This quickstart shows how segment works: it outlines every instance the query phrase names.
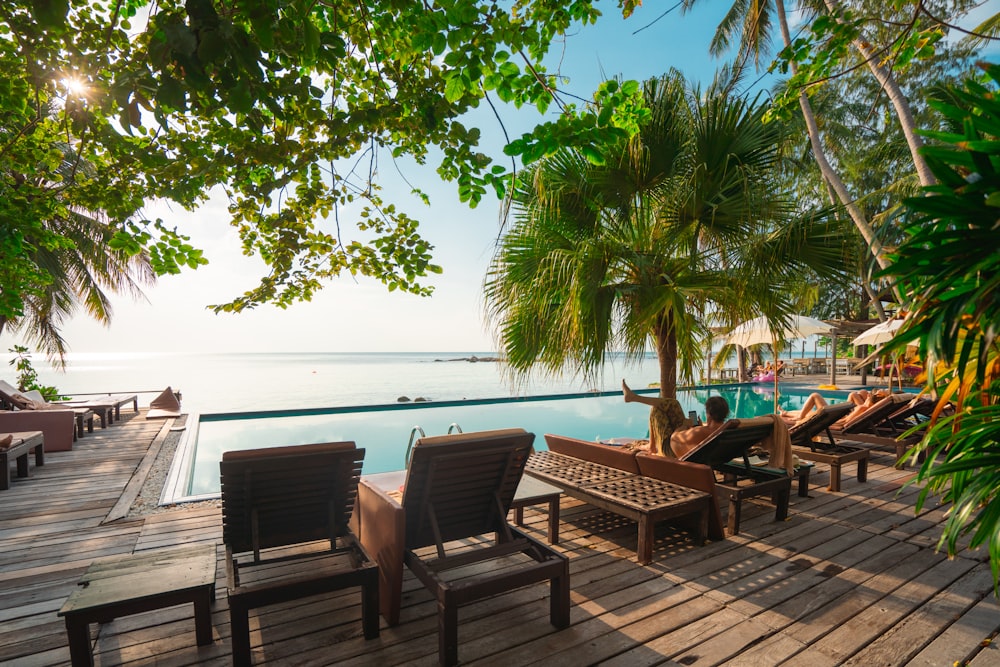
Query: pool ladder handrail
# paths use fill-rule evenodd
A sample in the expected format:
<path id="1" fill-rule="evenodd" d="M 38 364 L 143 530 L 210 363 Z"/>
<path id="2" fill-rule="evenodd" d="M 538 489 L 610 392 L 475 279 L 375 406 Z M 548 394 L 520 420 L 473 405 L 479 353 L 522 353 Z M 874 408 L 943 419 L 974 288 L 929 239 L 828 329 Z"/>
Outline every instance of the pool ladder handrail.
<path id="1" fill-rule="evenodd" d="M 420 425 L 415 425 L 411 430 L 407 447 L 405 454 L 404 464 L 406 468 L 408 468 L 410 460 L 412 449 L 415 442 L 415 437 L 418 433 L 421 438 L 426 437 L 426 434 Z M 459 433 L 463 433 L 462 429 L 458 423 L 454 422 L 448 426 L 447 434 L 451 434 L 456 431 Z"/>

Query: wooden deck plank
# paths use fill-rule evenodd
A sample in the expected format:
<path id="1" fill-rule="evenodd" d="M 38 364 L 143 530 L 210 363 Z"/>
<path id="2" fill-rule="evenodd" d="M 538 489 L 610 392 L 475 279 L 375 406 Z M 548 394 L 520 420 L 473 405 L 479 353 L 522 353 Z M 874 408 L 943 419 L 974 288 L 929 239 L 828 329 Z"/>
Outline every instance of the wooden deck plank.
<path id="1" fill-rule="evenodd" d="M 990 591 L 943 631 L 930 635 L 933 640 L 907 663 L 915 667 L 924 666 L 963 664 L 977 651 L 983 651 L 968 663 L 971 667 L 975 665 L 1000 665 L 1000 650 L 994 639 L 1000 631 L 1000 604 Z M 939 597 L 945 599 L 957 591 L 958 584 L 949 590 L 941 593 Z M 961 605 L 961 598 L 956 602 Z"/>
<path id="2" fill-rule="evenodd" d="M 877 604 L 870 604 L 856 614 L 833 627 L 823 636 L 810 643 L 795 659 L 805 661 L 812 665 L 839 665 L 896 625 L 907 615 L 917 609 L 935 592 L 946 588 L 974 567 L 975 563 L 966 559 L 948 560 L 940 557 L 928 568 L 922 571 L 919 565 L 913 569 L 900 568 L 894 571 L 894 576 L 886 577 L 880 584 L 890 588 L 892 594 L 880 596 Z M 866 593 L 860 592 L 853 597 L 864 598 Z M 925 552 L 918 552 L 917 557 Z"/>
<path id="3" fill-rule="evenodd" d="M 933 638 L 943 634 L 947 627 L 990 592 L 992 588 L 992 575 L 987 565 L 980 564 L 963 577 L 935 595 L 931 600 L 892 626 L 844 663 L 845 666 L 862 667 L 875 664 L 890 664 L 909 661 Z M 1000 627 L 1000 618 L 996 618 L 991 633 Z M 947 662 L 964 662 L 966 655 Z"/>
<path id="4" fill-rule="evenodd" d="M 937 665 L 965 661 L 975 666 L 1000 664 L 994 638 L 1000 630 L 1000 616 L 985 555 L 975 551 L 950 561 L 934 550 L 946 509 L 930 505 L 918 514 L 912 509 L 919 489 L 907 485 L 914 471 L 894 469 L 891 455 L 873 451 L 869 482 L 861 483 L 848 474 L 839 493 L 825 491 L 828 470 L 819 466 L 809 498 L 792 497 L 789 520 L 775 523 L 770 503 L 747 502 L 740 535 L 695 548 L 684 533 L 659 525 L 651 564 L 643 568 L 635 563 L 636 524 L 572 499 L 562 499 L 560 550 L 569 557 L 571 572 L 571 627 L 559 632 L 548 623 L 547 585 L 532 586 L 461 608 L 460 657 L 468 665 L 590 664 L 621 665 L 828 665 L 839 664 Z M 65 664 L 69 660 L 64 625 L 55 614 L 93 558 L 197 542 L 221 543 L 220 508 L 211 503 L 107 522 L 113 507 L 120 515 L 139 482 L 162 424 L 128 417 L 85 437 L 69 452 L 52 453 L 44 465 L 0 495 L 0 661 L 26 665 Z M 408 572 L 403 583 L 402 624 L 383 628 L 379 640 L 365 641 L 361 634 L 359 594 L 347 591 L 266 608 L 252 617 L 252 643 L 256 664 L 437 665 L 436 601 Z M 197 647 L 190 605 L 131 616 L 92 629 L 98 665 L 230 665 L 231 650 L 224 572 L 219 561 L 213 619 L 215 644 Z M 525 508 L 525 529 L 542 539 L 548 530 L 544 508 Z"/>

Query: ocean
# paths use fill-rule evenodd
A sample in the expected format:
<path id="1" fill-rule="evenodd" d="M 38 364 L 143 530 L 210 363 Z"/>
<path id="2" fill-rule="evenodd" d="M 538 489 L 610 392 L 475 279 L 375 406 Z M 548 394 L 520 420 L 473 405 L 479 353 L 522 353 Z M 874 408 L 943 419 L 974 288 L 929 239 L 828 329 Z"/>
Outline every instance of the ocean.
<path id="1" fill-rule="evenodd" d="M 293 352 L 253 353 L 69 353 L 65 373 L 54 370 L 41 354 L 31 357 L 41 383 L 57 387 L 64 395 L 81 396 L 86 393 L 138 393 L 141 405 L 145 405 L 168 385 L 182 394 L 182 406 L 187 412 L 209 413 L 394 404 L 402 397 L 435 401 L 535 396 L 600 391 L 618 391 L 623 378 L 636 390 L 658 381 L 659 375 L 656 357 L 648 353 L 640 362 L 626 365 L 621 357 L 613 357 L 596 383 L 572 376 L 554 377 L 535 376 L 515 387 L 505 379 L 503 363 L 494 362 L 495 352 L 472 352 L 323 353 Z M 12 366 L 2 377 L 14 384 L 15 372 Z"/>
<path id="2" fill-rule="evenodd" d="M 620 359 L 612 360 L 599 383 L 586 383 L 578 377 L 535 377 L 515 388 L 505 379 L 503 365 L 494 361 L 495 353 L 479 352 L 395 353 L 245 353 L 201 354 L 140 353 L 70 353 L 65 374 L 55 370 L 38 354 L 32 359 L 41 383 L 57 387 L 63 394 L 76 396 L 85 393 L 139 393 L 140 405 L 145 405 L 167 386 L 181 392 L 184 411 L 206 413 L 391 404 L 402 398 L 436 401 L 499 398 L 616 390 L 624 377 L 633 388 L 644 388 L 659 379 L 656 358 L 650 355 L 637 364 L 627 365 Z M 3 377 L 14 383 L 13 367 Z"/>

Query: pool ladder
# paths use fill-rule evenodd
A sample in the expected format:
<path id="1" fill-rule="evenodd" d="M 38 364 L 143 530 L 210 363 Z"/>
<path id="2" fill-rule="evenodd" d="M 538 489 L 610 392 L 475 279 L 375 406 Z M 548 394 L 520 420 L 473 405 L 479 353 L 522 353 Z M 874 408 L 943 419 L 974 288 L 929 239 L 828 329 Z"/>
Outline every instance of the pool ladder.
<path id="1" fill-rule="evenodd" d="M 408 468 L 412 450 L 417 434 L 421 438 L 427 437 L 421 426 L 415 425 L 411 430 L 403 464 Z M 463 431 L 459 424 L 454 422 L 448 426 L 447 434 L 451 434 L 454 432 L 463 433 Z"/>

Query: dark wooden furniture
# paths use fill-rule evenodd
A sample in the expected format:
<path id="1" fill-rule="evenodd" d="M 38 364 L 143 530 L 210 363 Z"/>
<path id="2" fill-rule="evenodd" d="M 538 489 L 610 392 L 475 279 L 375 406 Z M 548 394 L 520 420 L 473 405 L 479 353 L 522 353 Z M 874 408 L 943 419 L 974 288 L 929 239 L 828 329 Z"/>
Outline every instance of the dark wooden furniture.
<path id="1" fill-rule="evenodd" d="M 831 428 L 831 436 L 840 444 L 850 446 L 864 446 L 890 449 L 895 452 L 898 468 L 904 464 L 906 451 L 919 441 L 922 435 L 918 434 L 904 436 L 904 432 L 891 417 L 902 410 L 905 405 L 916 398 L 913 394 L 892 394 L 881 399 L 865 411 L 846 420 L 840 429 Z"/>
<path id="2" fill-rule="evenodd" d="M 64 404 L 68 407 L 91 407 L 101 418 L 102 428 L 120 420 L 121 407 L 131 403 L 134 412 L 139 413 L 137 394 L 95 394 L 94 398 L 53 403 L 55 405 Z"/>
<path id="3" fill-rule="evenodd" d="M 568 558 L 506 523 L 535 436 L 520 429 L 504 430 L 450 435 L 419 439 L 413 448 L 401 503 L 405 516 L 405 541 L 404 562 L 438 601 L 439 661 L 444 665 L 458 664 L 458 609 L 463 604 L 545 581 L 550 581 L 550 623 L 558 629 L 569 626 L 570 590 Z M 445 545 L 485 535 L 495 536 L 495 542 L 471 548 L 466 543 Z M 502 569 L 487 565 L 503 558 Z M 482 565 L 471 572 L 467 566 Z"/>
<path id="4" fill-rule="evenodd" d="M 365 451 L 350 442 L 344 442 L 225 452 L 220 464 L 223 526 L 234 665 L 251 664 L 249 610 L 360 585 L 363 633 L 367 639 L 378 637 L 378 567 L 348 528 L 354 505 Z"/>
<path id="5" fill-rule="evenodd" d="M 728 501 L 727 528 L 730 535 L 739 534 L 742 509 L 742 501 L 747 498 L 762 496 L 769 496 L 776 508 L 775 521 L 784 521 L 788 515 L 791 477 L 775 477 L 764 479 L 752 479 L 733 477 L 717 483 L 717 495 L 723 500 Z"/>
<path id="6" fill-rule="evenodd" d="M 76 438 L 83 437 L 86 432 L 92 433 L 94 429 L 94 422 L 95 412 L 88 408 L 84 407 L 73 408 L 76 424 Z M 102 428 L 105 422 L 102 417 Z"/>
<path id="7" fill-rule="evenodd" d="M 749 450 L 773 434 L 775 423 L 773 417 L 740 420 L 734 419 L 728 421 L 698 446 L 684 455 L 683 460 L 707 465 L 724 476 L 723 480 L 716 485 L 716 492 L 720 498 L 729 501 L 727 527 L 731 535 L 738 534 L 743 500 L 750 497 L 769 496 L 776 507 L 775 520 L 782 521 L 787 518 L 791 487 L 793 477 L 783 470 L 751 465 L 749 458 Z M 807 496 L 809 470 L 801 466 L 795 473 L 799 480 L 799 496 Z"/>
<path id="8" fill-rule="evenodd" d="M 529 476 L 522 476 L 510 508 L 514 511 L 515 525 L 523 526 L 523 507 L 544 504 L 548 504 L 548 540 L 550 544 L 559 544 L 559 522 L 561 489 Z"/>
<path id="9" fill-rule="evenodd" d="M 3 469 L 0 473 L 0 490 L 10 489 L 11 480 L 10 475 L 10 466 L 12 461 L 16 461 L 17 477 L 29 477 L 29 454 L 34 450 L 35 463 L 36 467 L 44 465 L 44 440 L 42 431 L 30 431 L 9 433 L 12 439 L 9 445 L 0 445 L 0 465 Z"/>
<path id="10" fill-rule="evenodd" d="M 527 467 L 528 474 L 561 488 L 566 494 L 605 510 L 632 519 L 638 523 L 637 561 L 642 565 L 651 562 L 655 524 L 664 520 L 697 515 L 696 542 L 700 545 L 704 543 L 708 529 L 710 498 L 708 494 L 635 473 L 601 464 L 548 451 L 540 451 L 532 454 Z"/>
<path id="11" fill-rule="evenodd" d="M 793 452 L 799 457 L 828 464 L 830 468 L 830 479 L 828 490 L 834 492 L 840 492 L 842 468 L 845 463 L 857 462 L 857 478 L 859 482 L 866 482 L 870 453 L 869 448 L 840 444 L 835 441 L 830 431 L 833 424 L 848 416 L 855 408 L 854 404 L 847 402 L 825 406 L 813 414 L 806 420 L 797 424 L 789 429 Z M 821 437 L 825 432 L 827 439 Z"/>
<path id="12" fill-rule="evenodd" d="M 78 583 L 79 587 L 71 594 L 57 614 L 65 619 L 72 665 L 76 667 L 93 665 L 89 624 L 94 623 L 107 623 L 115 618 L 187 603 L 194 603 L 196 640 L 199 645 L 212 644 L 213 636 L 210 607 L 214 597 L 216 574 L 216 548 L 214 544 L 201 544 L 176 549 L 152 551 L 102 559 L 92 563 Z"/>

